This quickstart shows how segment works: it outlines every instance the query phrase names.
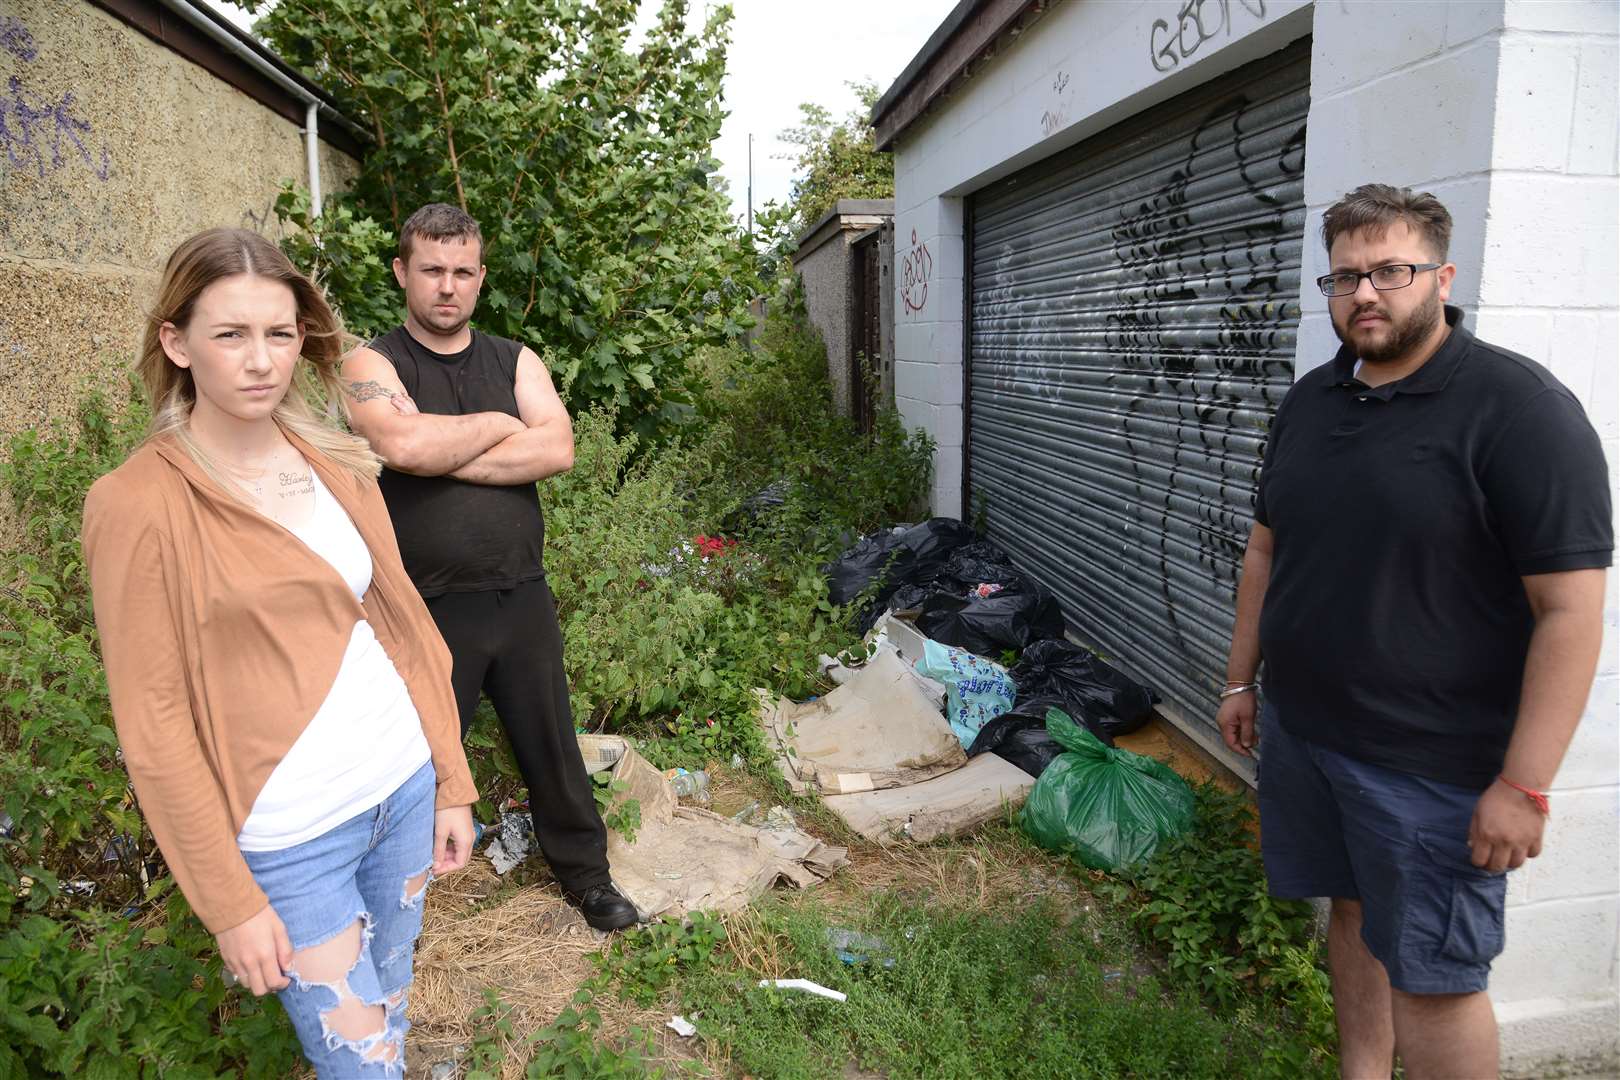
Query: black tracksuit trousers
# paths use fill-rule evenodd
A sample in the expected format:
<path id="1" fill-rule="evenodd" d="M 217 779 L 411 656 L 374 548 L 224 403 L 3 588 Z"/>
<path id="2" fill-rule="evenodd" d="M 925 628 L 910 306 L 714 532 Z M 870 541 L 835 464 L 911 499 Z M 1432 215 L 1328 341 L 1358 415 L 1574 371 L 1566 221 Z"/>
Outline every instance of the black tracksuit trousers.
<path id="1" fill-rule="evenodd" d="M 453 684 L 464 738 L 473 719 L 482 693 L 487 693 L 511 744 L 518 767 L 528 787 L 532 823 L 542 851 L 563 890 L 576 894 L 610 881 L 605 831 L 575 737 L 563 660 L 561 634 L 553 598 L 544 578 L 504 590 L 444 594 L 425 601 L 453 657 Z"/>

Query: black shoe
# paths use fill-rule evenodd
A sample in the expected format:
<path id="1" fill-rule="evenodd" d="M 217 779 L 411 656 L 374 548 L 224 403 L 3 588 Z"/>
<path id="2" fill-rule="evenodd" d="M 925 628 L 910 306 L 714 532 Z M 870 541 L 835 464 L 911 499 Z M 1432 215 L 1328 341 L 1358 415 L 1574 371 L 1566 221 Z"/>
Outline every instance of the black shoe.
<path id="1" fill-rule="evenodd" d="M 600 931 L 610 931 L 622 929 L 634 925 L 638 920 L 637 909 L 610 884 L 605 883 L 587 888 L 580 895 L 564 891 L 565 899 L 581 911 L 588 925 Z"/>

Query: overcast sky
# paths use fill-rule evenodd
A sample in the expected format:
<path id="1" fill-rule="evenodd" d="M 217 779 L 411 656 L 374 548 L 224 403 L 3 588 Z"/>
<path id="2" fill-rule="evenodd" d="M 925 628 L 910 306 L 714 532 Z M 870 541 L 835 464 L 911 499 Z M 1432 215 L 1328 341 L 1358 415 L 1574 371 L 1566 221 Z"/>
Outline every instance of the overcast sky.
<path id="1" fill-rule="evenodd" d="M 840 119 L 857 104 L 846 83 L 870 79 L 885 91 L 954 6 L 954 0 L 822 0 L 814 6 L 778 0 L 731 0 L 734 15 L 725 91 L 728 116 L 715 149 L 739 219 L 745 215 L 748 174 L 748 135 L 753 132 L 754 202 L 756 213 L 768 200 L 785 201 L 790 191 L 794 163 L 782 157 L 794 148 L 776 138 L 783 129 L 799 124 L 798 104 L 809 101 L 826 106 Z M 253 18 L 224 0 L 204 0 L 247 29 Z M 656 12 L 657 0 L 643 0 L 647 20 Z M 696 1 L 693 21 L 701 18 L 704 5 Z"/>

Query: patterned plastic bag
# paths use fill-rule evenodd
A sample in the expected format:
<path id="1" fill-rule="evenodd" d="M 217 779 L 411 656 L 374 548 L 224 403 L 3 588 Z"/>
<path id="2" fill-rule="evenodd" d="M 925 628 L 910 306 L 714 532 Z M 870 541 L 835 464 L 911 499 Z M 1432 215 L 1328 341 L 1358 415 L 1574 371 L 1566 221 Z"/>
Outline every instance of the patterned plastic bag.
<path id="1" fill-rule="evenodd" d="M 985 724 L 1011 709 L 1016 695 L 1016 685 L 1005 667 L 981 656 L 931 640 L 925 642 L 923 659 L 916 664 L 917 673 L 944 683 L 947 693 L 947 720 L 965 749 L 972 745 L 979 731 Z"/>

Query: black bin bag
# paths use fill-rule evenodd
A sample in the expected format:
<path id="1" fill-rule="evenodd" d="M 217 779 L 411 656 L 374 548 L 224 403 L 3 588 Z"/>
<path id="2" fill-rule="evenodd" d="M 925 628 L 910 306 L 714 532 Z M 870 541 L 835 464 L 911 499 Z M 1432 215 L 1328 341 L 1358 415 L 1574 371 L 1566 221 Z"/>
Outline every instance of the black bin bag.
<path id="1" fill-rule="evenodd" d="M 1153 690 L 1123 675 L 1086 649 L 1064 640 L 1039 640 L 1028 646 L 1011 672 L 1018 690 L 1014 713 L 1032 713 L 1034 704 L 1059 708 L 1107 743 L 1115 736 L 1134 732 L 1150 720 L 1154 703 L 1160 699 Z"/>
<path id="2" fill-rule="evenodd" d="M 823 569 L 829 579 L 829 600 L 835 604 L 847 604 L 875 582 L 879 582 L 875 604 L 877 611 L 867 625 L 881 614 L 890 596 L 903 585 L 923 585 L 933 580 L 954 551 L 976 540 L 977 535 L 969 524 L 951 518 L 935 518 L 907 528 L 884 530 L 868 535 Z"/>
<path id="3" fill-rule="evenodd" d="M 1030 583 L 1021 583 L 984 596 L 963 597 L 938 591 L 925 599 L 915 621 L 918 629 L 934 640 L 994 659 L 1003 651 L 1024 649 L 1032 643 L 1063 633 L 1062 613 L 1054 597 Z"/>
<path id="4" fill-rule="evenodd" d="M 1037 778 L 1051 762 L 1064 751 L 1064 747 L 1047 731 L 1045 717 L 1010 713 L 995 718 L 982 727 L 968 753 L 971 758 L 985 752 L 994 753 Z"/>
<path id="5" fill-rule="evenodd" d="M 829 579 L 829 600 L 837 605 L 848 604 L 880 578 L 885 582 L 878 590 L 886 596 L 900 583 L 898 579 L 914 562 L 914 554 L 901 542 L 905 532 L 897 530 L 884 530 L 866 536 L 837 559 L 823 568 Z"/>

